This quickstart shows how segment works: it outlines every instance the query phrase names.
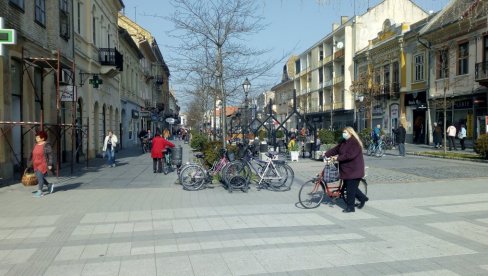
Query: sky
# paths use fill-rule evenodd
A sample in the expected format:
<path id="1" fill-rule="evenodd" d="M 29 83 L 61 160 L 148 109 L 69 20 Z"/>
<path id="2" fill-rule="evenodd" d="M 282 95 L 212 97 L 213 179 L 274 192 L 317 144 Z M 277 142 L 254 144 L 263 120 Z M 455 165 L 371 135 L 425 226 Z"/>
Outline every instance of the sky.
<path id="1" fill-rule="evenodd" d="M 265 18 L 263 23 L 267 24 L 266 29 L 250 37 L 249 42 L 250 46 L 256 49 L 272 49 L 268 54 L 271 59 L 278 59 L 286 53 L 300 54 L 322 39 L 332 31 L 332 24 L 340 22 L 340 16 L 351 16 L 364 13 L 368 7 L 372 7 L 382 0 L 254 0 L 261 2 L 263 9 L 259 10 Z M 125 7 L 124 11 L 125 15 L 150 32 L 157 40 L 163 56 L 168 64 L 171 57 L 168 45 L 176 46 L 180 43 L 167 35 L 173 28 L 173 24 L 163 18 L 169 16 L 174 12 L 169 0 L 123 0 Z M 450 0 L 412 0 L 426 11 L 438 11 L 447 4 Z M 282 68 L 286 61 L 274 67 L 272 73 L 276 76 L 276 80 L 265 80 L 274 84 L 281 82 Z M 170 87 L 175 91 L 177 98 L 184 99 L 183 95 L 179 95 L 178 84 L 170 80 Z M 253 91 L 252 86 L 250 94 L 255 95 L 266 91 Z M 284 33 L 300 34 L 286 37 Z M 179 102 L 184 111 L 185 102 Z"/>

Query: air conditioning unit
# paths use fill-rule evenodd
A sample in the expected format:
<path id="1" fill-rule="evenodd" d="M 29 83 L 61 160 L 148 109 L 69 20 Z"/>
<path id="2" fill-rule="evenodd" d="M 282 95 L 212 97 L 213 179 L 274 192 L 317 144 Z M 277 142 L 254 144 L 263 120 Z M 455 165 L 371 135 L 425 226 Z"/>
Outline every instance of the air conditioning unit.
<path id="1" fill-rule="evenodd" d="M 68 85 L 72 83 L 72 74 L 70 70 L 68 69 L 62 69 L 60 73 L 60 78 L 59 83 L 60 81 L 60 85 Z"/>

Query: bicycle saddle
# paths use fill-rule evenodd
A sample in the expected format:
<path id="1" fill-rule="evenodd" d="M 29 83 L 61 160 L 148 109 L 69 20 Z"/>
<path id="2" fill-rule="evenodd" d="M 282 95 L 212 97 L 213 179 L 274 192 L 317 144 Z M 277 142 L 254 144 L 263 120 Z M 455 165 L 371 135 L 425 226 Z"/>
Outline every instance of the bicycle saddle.
<path id="1" fill-rule="evenodd" d="M 199 153 L 195 153 L 194 156 L 197 158 L 202 159 L 206 156 L 202 153 L 198 152 Z"/>

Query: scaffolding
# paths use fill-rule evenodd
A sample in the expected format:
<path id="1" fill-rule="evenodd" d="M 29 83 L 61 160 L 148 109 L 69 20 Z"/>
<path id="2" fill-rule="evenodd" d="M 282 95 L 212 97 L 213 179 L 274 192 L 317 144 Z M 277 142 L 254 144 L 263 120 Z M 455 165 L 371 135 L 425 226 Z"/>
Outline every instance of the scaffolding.
<path id="1" fill-rule="evenodd" d="M 59 176 L 59 172 L 61 168 L 61 145 L 62 139 L 68 132 L 71 128 L 71 149 L 72 157 L 70 158 L 71 174 L 73 173 L 75 159 L 78 160 L 80 151 L 83 143 L 83 137 L 86 137 L 87 149 L 88 147 L 88 125 L 84 126 L 80 123 L 76 125 L 76 101 L 75 62 L 69 60 L 64 64 L 59 50 L 53 51 L 53 57 L 26 57 L 24 54 L 26 48 L 22 48 L 22 70 L 20 76 L 20 91 L 24 91 L 23 83 L 25 74 L 28 77 L 34 91 L 35 99 L 40 105 L 39 121 L 23 121 L 22 119 L 17 121 L 0 121 L 0 137 L 3 137 L 7 147 L 5 154 L 12 153 L 14 164 L 19 168 L 14 168 L 14 178 L 16 169 L 21 173 L 27 165 L 26 158 L 25 145 L 24 141 L 27 134 L 33 131 L 43 130 L 53 135 L 49 137 L 55 137 L 52 142 L 56 158 L 56 176 Z M 44 92 L 41 84 L 41 89 L 36 89 L 36 84 L 34 79 L 28 71 L 32 68 L 38 68 L 42 70 L 41 79 L 43 85 L 45 77 L 54 72 L 55 78 L 56 122 L 46 123 L 45 117 Z M 60 81 L 68 78 L 71 88 L 71 95 L 68 95 L 68 99 L 71 99 L 71 123 L 61 123 L 61 97 L 67 95 L 61 95 L 61 86 Z M 16 127 L 20 133 L 20 141 L 13 141 L 17 138 L 14 132 Z M 20 143 L 20 152 L 17 152 L 19 147 L 13 146 L 15 142 Z M 23 98 L 20 102 L 20 109 L 22 110 Z M 88 167 L 88 159 L 86 155 L 86 165 Z M 22 117 L 22 112 L 20 112 L 20 117 Z"/>

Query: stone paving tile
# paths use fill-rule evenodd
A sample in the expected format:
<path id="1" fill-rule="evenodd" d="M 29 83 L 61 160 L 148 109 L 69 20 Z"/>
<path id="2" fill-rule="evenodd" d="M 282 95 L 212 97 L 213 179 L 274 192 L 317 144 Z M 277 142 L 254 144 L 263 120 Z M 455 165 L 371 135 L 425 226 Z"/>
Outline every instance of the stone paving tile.
<path id="1" fill-rule="evenodd" d="M 410 157 L 399 161 L 391 156 L 380 159 L 367 158 L 370 200 L 365 208 L 353 214 L 343 214 L 340 205 L 325 205 L 313 210 L 300 209 L 296 206 L 299 183 L 321 169 L 322 164 L 303 161 L 294 164 L 297 184 L 289 192 L 277 193 L 252 189 L 247 193 L 229 193 L 219 186 L 196 192 L 183 191 L 180 186 L 173 185 L 174 175 L 162 176 L 144 172 L 151 165 L 147 155 L 121 161 L 121 165 L 112 170 L 106 168 L 66 181 L 65 185 L 79 185 L 86 187 L 62 190 L 33 204 L 28 190 L 20 185 L 0 190 L 0 200 L 5 203 L 7 216 L 0 216 L 0 274 L 24 275 L 90 275 L 97 272 L 105 272 L 109 275 L 201 275 L 237 275 L 241 274 L 270 275 L 383 275 L 407 273 L 414 275 L 458 274 L 483 275 L 488 269 L 486 246 L 484 242 L 488 219 L 485 215 L 488 196 L 484 178 L 470 177 L 470 181 L 433 179 L 424 171 L 419 170 L 416 175 L 403 169 L 450 167 L 453 171 L 472 166 L 464 163 L 430 161 L 424 158 Z M 31 216 L 40 212 L 49 216 Z M 487 172 L 488 164 L 480 167 Z M 118 178 L 126 178 L 123 184 Z"/>
<path id="2" fill-rule="evenodd" d="M 143 275 L 148 276 L 157 275 L 156 271 L 156 267 L 155 258 L 145 258 L 143 259 L 129 260 L 125 260 L 121 261 L 121 263 L 120 270 L 118 275 L 122 276 L 125 275 L 129 276 L 136 275 Z"/>

